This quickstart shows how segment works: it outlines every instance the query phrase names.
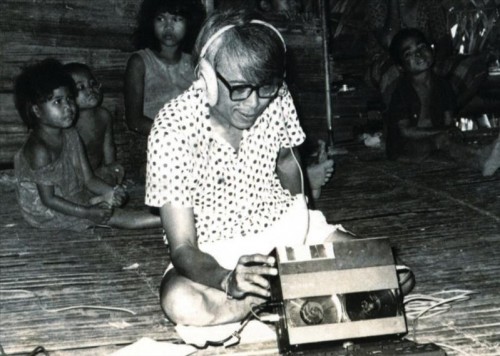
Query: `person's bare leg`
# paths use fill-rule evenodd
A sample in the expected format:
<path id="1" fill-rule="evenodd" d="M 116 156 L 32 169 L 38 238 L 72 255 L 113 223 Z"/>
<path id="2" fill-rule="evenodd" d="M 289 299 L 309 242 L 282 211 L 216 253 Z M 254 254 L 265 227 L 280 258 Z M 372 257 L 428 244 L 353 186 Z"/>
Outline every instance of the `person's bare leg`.
<path id="1" fill-rule="evenodd" d="M 500 168 L 500 132 L 499 136 L 488 148 L 490 152 L 483 165 L 482 170 L 482 175 L 486 177 L 491 176 L 495 173 L 498 168 Z"/>
<path id="2" fill-rule="evenodd" d="M 483 176 L 492 176 L 500 166 L 500 136 L 495 141 L 487 146 L 481 147 L 472 147 L 461 144 L 450 144 L 448 154 L 456 161 L 474 169 L 481 171 Z"/>
<path id="3" fill-rule="evenodd" d="M 312 196 L 313 199 L 318 199 L 320 196 L 322 187 L 330 180 L 333 174 L 334 170 L 334 161 L 328 158 L 328 155 L 326 149 L 326 142 L 322 140 L 318 140 L 318 148 L 316 152 L 312 155 L 315 163 L 308 164 L 307 169 L 307 175 Z"/>
<path id="4" fill-rule="evenodd" d="M 160 216 L 152 214 L 149 212 L 144 211 L 115 208 L 112 216 L 108 222 L 107 225 L 114 227 L 126 229 L 143 229 L 161 227 L 161 221 Z"/>
<path id="5" fill-rule="evenodd" d="M 334 160 L 328 159 L 320 163 L 313 164 L 307 167 L 307 173 L 312 195 L 314 199 L 318 199 L 321 193 L 321 189 L 331 178 L 333 174 L 334 170 Z"/>
<path id="6" fill-rule="evenodd" d="M 225 293 L 219 290 L 199 284 L 179 275 L 172 268 L 163 278 L 160 289 L 160 298 L 161 306 L 168 319 L 174 323 L 189 326 L 202 326 L 217 325 L 240 321 L 250 312 L 251 308 L 264 302 L 265 300 L 255 297 L 247 297 L 241 300 L 232 299 L 228 299 Z"/>

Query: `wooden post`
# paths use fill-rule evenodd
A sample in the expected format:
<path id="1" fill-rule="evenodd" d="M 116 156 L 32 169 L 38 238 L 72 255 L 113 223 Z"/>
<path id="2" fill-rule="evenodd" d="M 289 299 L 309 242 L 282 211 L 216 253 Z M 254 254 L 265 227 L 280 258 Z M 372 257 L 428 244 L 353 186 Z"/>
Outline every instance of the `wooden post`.
<path id="1" fill-rule="evenodd" d="M 210 14 L 214 9 L 214 0 L 204 0 L 203 2 L 205 6 L 207 14 Z"/>
<path id="2" fill-rule="evenodd" d="M 328 19 L 326 0 L 320 0 L 321 21 L 322 25 L 323 45 L 324 73 L 325 71 L 325 89 L 326 117 L 328 132 L 328 145 L 330 148 L 333 147 L 334 141 L 333 134 L 332 111 L 332 103 L 331 94 L 330 79 L 329 56 L 329 44 Z"/>

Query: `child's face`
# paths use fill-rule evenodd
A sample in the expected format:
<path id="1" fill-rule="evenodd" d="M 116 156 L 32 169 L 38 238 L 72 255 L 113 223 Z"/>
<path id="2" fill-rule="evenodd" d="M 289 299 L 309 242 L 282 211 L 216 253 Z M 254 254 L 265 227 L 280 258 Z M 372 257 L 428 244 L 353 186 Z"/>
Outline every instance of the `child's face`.
<path id="1" fill-rule="evenodd" d="M 80 110 L 93 109 L 101 104 L 102 97 L 101 86 L 90 73 L 86 72 L 82 72 L 80 73 L 73 73 L 71 76 L 75 82 L 77 91 L 76 104 Z"/>
<path id="2" fill-rule="evenodd" d="M 186 34 L 187 30 L 187 22 L 185 18 L 181 16 L 177 15 L 173 15 L 168 12 L 164 12 L 157 15 L 154 20 L 154 32 L 156 37 L 163 46 L 171 47 L 172 46 L 179 46 Z"/>
<path id="3" fill-rule="evenodd" d="M 53 91 L 52 96 L 46 101 L 33 106 L 33 111 L 37 117 L 39 126 L 46 126 L 54 128 L 66 128 L 71 127 L 75 119 L 77 110 L 75 102 L 70 90 L 65 87 L 59 87 Z"/>
<path id="4" fill-rule="evenodd" d="M 421 41 L 416 38 L 411 37 L 403 41 L 400 51 L 401 61 L 402 59 L 402 66 L 404 70 L 410 73 L 416 74 L 428 70 L 432 66 L 434 58 L 433 57 L 433 51 L 427 43 Z"/>

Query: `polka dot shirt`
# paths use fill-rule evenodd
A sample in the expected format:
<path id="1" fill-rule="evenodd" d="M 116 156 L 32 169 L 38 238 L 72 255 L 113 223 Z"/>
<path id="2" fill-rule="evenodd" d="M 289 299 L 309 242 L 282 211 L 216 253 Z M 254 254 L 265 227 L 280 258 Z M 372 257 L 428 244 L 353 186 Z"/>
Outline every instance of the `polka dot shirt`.
<path id="1" fill-rule="evenodd" d="M 183 207 L 193 208 L 196 228 L 199 243 L 203 243 L 234 238 L 260 232 L 273 224 L 290 207 L 294 200 L 288 190 L 283 189 L 276 173 L 276 162 L 280 148 L 297 146 L 304 141 L 305 135 L 299 123 L 291 96 L 288 92 L 283 96 L 279 96 L 270 103 L 252 127 L 244 131 L 238 152 L 213 131 L 210 122 L 209 108 L 204 92 L 193 87 L 165 105 L 160 111 L 155 119 L 148 141 L 146 189 L 145 203 L 150 206 L 160 207 L 167 203 Z"/>

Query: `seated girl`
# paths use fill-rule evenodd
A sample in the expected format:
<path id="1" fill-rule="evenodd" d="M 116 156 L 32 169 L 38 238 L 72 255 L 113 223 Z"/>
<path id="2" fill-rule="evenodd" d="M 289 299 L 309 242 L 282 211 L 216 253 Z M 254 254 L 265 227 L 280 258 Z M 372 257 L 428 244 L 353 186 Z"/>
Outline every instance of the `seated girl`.
<path id="1" fill-rule="evenodd" d="M 74 81 L 64 69 L 61 63 L 54 59 L 47 59 L 25 69 L 16 80 L 14 92 L 16 108 L 30 131 L 27 140 L 15 156 L 14 163 L 18 201 L 24 219 L 31 225 L 38 228 L 80 231 L 92 226 L 105 225 L 121 228 L 137 229 L 160 226 L 160 218 L 145 212 L 120 209 L 126 202 L 128 195 L 122 186 L 111 186 L 95 176 L 89 164 L 83 145 L 74 125 L 77 112 L 75 101 L 76 89 Z"/>

